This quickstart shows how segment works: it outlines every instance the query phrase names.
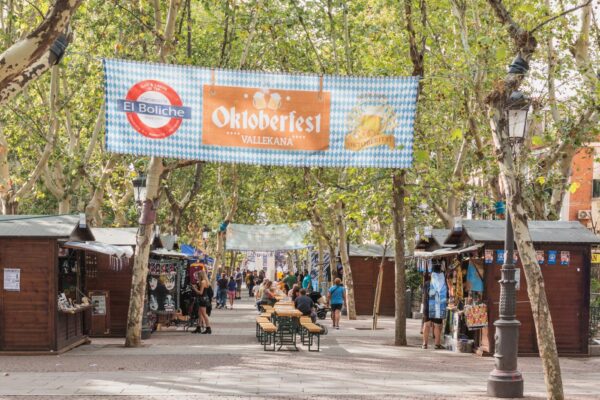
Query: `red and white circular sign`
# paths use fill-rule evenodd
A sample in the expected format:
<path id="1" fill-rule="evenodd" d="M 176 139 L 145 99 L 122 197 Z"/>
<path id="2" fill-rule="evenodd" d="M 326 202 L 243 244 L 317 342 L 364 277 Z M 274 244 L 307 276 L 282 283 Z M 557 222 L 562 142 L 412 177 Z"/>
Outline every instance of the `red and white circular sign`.
<path id="1" fill-rule="evenodd" d="M 151 104 L 176 106 L 180 107 L 184 104 L 181 99 L 174 89 L 162 82 L 154 80 L 145 80 L 138 83 L 131 87 L 126 96 L 126 100 L 130 101 L 147 103 Z M 166 117 L 159 115 L 152 115 L 141 113 L 131 112 L 127 112 L 127 119 L 135 130 L 145 136 L 150 138 L 161 139 L 168 137 L 177 131 L 182 122 L 181 118 Z"/>

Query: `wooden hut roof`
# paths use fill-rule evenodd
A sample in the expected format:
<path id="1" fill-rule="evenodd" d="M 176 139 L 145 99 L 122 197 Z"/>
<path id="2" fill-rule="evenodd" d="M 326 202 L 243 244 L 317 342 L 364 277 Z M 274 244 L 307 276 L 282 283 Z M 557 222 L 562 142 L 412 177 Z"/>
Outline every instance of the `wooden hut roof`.
<path id="1" fill-rule="evenodd" d="M 529 221 L 529 228 L 534 243 L 557 243 L 590 244 L 600 244 L 600 238 L 593 233 L 577 221 Z M 505 238 L 505 224 L 507 223 L 503 220 L 464 220 L 462 224 L 463 226 L 464 234 L 474 242 L 503 242 Z M 448 239 L 447 243 L 457 243 L 460 239 L 461 234 L 454 233 Z"/>
<path id="2" fill-rule="evenodd" d="M 39 237 L 68 238 L 72 236 L 79 228 L 80 217 L 75 215 L 4 215 L 0 217 L 0 237 Z M 91 235 L 88 230 L 87 234 Z"/>
<path id="3" fill-rule="evenodd" d="M 92 228 L 92 231 L 96 240 L 96 241 L 111 245 L 130 246 L 136 246 L 136 236 L 138 228 L 132 227 L 125 227 L 123 228 Z"/>
<path id="4" fill-rule="evenodd" d="M 379 258 L 382 256 L 384 247 L 382 245 L 372 244 L 360 244 L 362 245 L 354 244 L 350 244 L 349 249 L 349 256 L 351 257 L 355 256 L 360 257 L 372 257 Z M 393 244 L 389 244 L 387 248 L 385 253 L 385 257 L 393 258 L 395 257 Z"/>

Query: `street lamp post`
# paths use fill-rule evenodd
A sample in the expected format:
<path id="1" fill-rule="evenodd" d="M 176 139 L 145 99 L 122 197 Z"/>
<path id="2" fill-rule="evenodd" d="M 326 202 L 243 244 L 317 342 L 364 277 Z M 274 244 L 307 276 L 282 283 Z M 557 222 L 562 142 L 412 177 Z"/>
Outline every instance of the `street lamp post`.
<path id="1" fill-rule="evenodd" d="M 134 195 L 134 199 L 138 207 L 138 212 L 140 216 L 143 211 L 142 205 L 146 199 L 146 177 L 143 175 L 137 175 L 132 181 L 134 189 L 133 193 Z M 142 328 L 141 337 L 143 341 L 150 338 L 152 332 L 152 328 L 148 319 L 149 308 L 148 303 L 148 296 L 144 296 L 144 301 L 142 323 Z"/>
<path id="2" fill-rule="evenodd" d="M 518 398 L 523 397 L 523 389 L 524 383 L 522 375 L 517 368 L 519 328 L 521 324 L 516 318 L 516 284 L 515 275 L 516 271 L 513 258 L 514 250 L 514 238 L 512 225 L 508 208 L 505 215 L 506 222 L 505 243 L 505 256 L 501 271 L 500 289 L 500 301 L 499 310 L 500 318 L 494 322 L 495 330 L 495 367 L 488 377 L 487 392 L 489 396 L 503 398 Z M 512 146 L 518 146 L 524 139 L 527 132 L 527 117 L 530 105 L 529 100 L 520 92 L 513 92 L 510 97 L 506 114 L 509 137 Z"/>

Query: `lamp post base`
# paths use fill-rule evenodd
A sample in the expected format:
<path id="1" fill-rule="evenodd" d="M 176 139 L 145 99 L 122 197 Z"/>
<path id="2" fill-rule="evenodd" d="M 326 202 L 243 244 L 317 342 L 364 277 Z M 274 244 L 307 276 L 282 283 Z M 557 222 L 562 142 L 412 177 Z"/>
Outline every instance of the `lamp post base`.
<path id="1" fill-rule="evenodd" d="M 487 395 L 491 397 L 502 398 L 519 398 L 523 397 L 524 388 L 523 377 L 519 371 L 502 371 L 495 369 L 489 375 L 487 383 Z"/>

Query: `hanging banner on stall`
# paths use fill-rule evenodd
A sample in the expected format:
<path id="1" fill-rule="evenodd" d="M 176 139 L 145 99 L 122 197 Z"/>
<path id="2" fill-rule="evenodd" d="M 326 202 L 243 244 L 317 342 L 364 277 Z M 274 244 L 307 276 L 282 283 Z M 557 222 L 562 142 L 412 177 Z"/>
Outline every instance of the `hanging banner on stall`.
<path id="1" fill-rule="evenodd" d="M 106 149 L 115 153 L 156 156 L 223 162 L 268 165 L 295 166 L 409 168 L 412 162 L 413 134 L 419 77 L 344 77 L 223 70 L 106 59 L 104 63 L 106 118 Z"/>
<path id="2" fill-rule="evenodd" d="M 560 262 L 561 265 L 569 265 L 570 261 L 570 251 L 561 251 L 561 255 Z"/>
<path id="3" fill-rule="evenodd" d="M 498 264 L 503 264 L 505 259 L 505 250 L 496 250 L 496 259 Z"/>
<path id="4" fill-rule="evenodd" d="M 487 249 L 486 248 L 484 255 L 484 260 L 485 264 L 492 264 L 493 262 L 493 250 Z"/>
<path id="5" fill-rule="evenodd" d="M 177 283 L 177 279 L 178 265 L 174 263 L 166 263 L 150 260 L 148 267 L 149 271 L 148 280 L 149 306 L 151 311 L 169 312 L 173 312 L 178 308 Z"/>
<path id="6" fill-rule="evenodd" d="M 553 250 L 549 250 L 548 253 L 548 260 L 547 264 L 550 265 L 555 265 L 557 261 L 557 251 Z"/>
<path id="7" fill-rule="evenodd" d="M 541 250 L 537 250 L 536 253 L 536 258 L 538 262 L 538 264 L 542 265 L 543 264 L 545 259 L 544 253 L 545 252 Z"/>

